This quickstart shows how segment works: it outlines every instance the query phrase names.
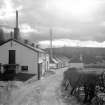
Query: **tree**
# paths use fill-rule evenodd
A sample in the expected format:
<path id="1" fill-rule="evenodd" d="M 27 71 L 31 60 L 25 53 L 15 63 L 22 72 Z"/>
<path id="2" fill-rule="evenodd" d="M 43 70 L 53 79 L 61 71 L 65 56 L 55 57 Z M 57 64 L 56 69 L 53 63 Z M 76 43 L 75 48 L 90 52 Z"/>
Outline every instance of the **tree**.
<path id="1" fill-rule="evenodd" d="M 95 94 L 94 95 L 95 91 L 95 87 L 97 82 L 97 80 L 99 76 L 99 75 L 96 74 L 91 72 L 90 73 L 88 72 L 89 73 L 81 71 L 74 68 L 72 68 L 68 69 L 68 70 L 64 72 L 64 81 L 68 80 L 72 88 L 71 93 L 72 96 L 74 94 L 76 89 L 82 86 L 84 87 L 85 97 L 84 101 L 87 102 L 87 101 L 90 102 L 91 102 L 91 101 Z"/>
<path id="2" fill-rule="evenodd" d="M 5 41 L 3 29 L 0 29 L 0 44 L 4 42 Z"/>

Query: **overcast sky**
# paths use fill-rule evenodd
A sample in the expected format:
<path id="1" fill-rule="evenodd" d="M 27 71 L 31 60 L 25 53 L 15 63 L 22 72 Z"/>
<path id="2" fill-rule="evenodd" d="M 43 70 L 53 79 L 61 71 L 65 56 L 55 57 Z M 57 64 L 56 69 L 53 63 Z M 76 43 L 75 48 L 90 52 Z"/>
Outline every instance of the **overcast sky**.
<path id="1" fill-rule="evenodd" d="M 17 9 L 19 12 L 19 21 L 21 30 L 24 34 L 23 33 L 23 37 L 30 38 L 37 40 L 48 40 L 49 38 L 49 31 L 51 27 L 53 31 L 53 38 L 56 39 L 68 39 L 85 41 L 89 40 L 94 41 L 101 42 L 105 41 L 105 0 L 0 0 L 0 24 L 8 25 L 14 27 L 15 25 L 15 10 Z"/>

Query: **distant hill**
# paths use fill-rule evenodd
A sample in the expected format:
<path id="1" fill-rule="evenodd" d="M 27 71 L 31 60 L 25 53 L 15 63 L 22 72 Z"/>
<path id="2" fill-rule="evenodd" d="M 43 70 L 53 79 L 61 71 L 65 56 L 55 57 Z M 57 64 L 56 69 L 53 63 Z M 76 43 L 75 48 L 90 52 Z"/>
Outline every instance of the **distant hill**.
<path id="1" fill-rule="evenodd" d="M 59 55 L 63 55 L 70 58 L 75 57 L 80 57 L 80 55 L 82 55 L 85 63 L 92 63 L 90 62 L 95 63 L 98 61 L 101 62 L 103 60 L 105 60 L 105 48 L 100 48 L 86 47 L 63 47 L 61 48 L 53 48 L 53 54 Z M 48 49 L 45 49 L 49 51 L 49 47 Z"/>

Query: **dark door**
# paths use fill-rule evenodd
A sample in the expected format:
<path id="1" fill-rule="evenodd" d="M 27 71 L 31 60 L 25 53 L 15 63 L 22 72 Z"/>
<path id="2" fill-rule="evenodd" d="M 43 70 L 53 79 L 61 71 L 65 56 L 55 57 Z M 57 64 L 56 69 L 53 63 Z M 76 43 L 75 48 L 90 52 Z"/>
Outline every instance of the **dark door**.
<path id="1" fill-rule="evenodd" d="M 38 63 L 38 79 L 39 81 L 42 75 L 42 63 Z"/>
<path id="2" fill-rule="evenodd" d="M 15 50 L 9 50 L 9 64 L 15 64 L 16 63 L 15 58 Z"/>

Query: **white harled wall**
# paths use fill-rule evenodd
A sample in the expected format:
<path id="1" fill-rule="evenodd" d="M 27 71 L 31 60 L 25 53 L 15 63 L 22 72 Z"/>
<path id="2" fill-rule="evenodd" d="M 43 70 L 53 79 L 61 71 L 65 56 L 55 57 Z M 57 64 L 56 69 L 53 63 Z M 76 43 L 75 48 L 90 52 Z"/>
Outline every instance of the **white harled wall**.
<path id="1" fill-rule="evenodd" d="M 28 72 L 30 73 L 34 73 L 37 74 L 38 66 L 38 52 L 36 52 L 18 43 L 14 41 L 10 42 L 12 41 L 10 41 L 4 44 L 5 45 L 0 46 L 0 63 L 4 64 L 8 64 L 8 54 L 9 56 L 8 50 L 16 50 L 16 64 L 19 64 L 21 66 L 28 66 L 28 70 L 29 68 Z"/>

